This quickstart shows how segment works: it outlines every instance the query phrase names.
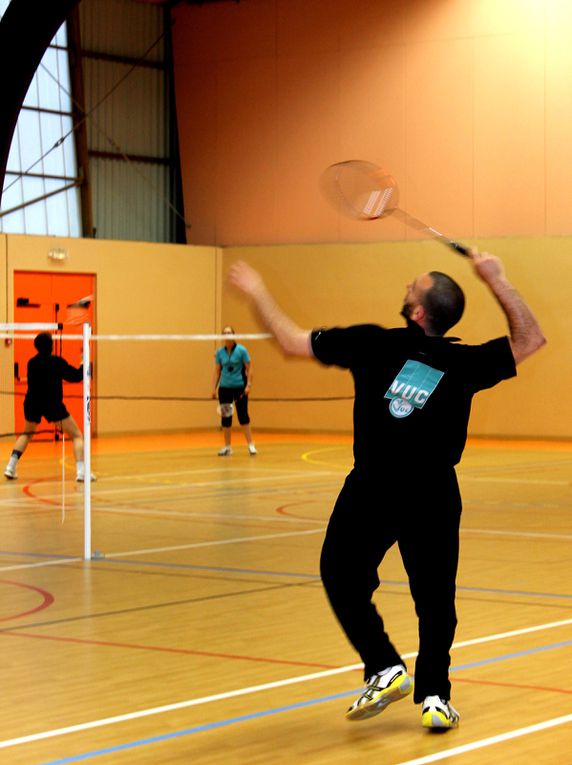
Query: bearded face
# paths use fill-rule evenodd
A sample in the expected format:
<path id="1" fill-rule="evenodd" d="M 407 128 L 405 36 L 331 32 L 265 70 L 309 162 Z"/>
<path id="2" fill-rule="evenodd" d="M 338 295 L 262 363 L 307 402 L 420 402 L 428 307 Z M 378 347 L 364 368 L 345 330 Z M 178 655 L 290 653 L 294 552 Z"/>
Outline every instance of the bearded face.
<path id="1" fill-rule="evenodd" d="M 403 305 L 401 309 L 400 314 L 406 321 L 407 325 L 410 325 L 414 323 L 411 319 L 411 315 L 414 307 L 412 303 L 406 300 Z"/>

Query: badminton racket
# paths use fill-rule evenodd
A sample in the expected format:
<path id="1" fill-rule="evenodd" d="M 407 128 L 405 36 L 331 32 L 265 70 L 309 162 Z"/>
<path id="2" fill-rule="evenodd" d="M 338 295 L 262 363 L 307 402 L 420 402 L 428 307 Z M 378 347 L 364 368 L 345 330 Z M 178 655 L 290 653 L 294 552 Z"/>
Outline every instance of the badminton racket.
<path id="1" fill-rule="evenodd" d="M 397 183 L 393 177 L 373 163 L 360 160 L 350 160 L 330 165 L 322 174 L 320 184 L 324 196 L 343 214 L 358 220 L 377 220 L 391 215 L 400 220 L 410 227 L 439 241 L 463 256 L 469 256 L 469 249 L 399 208 L 399 191 Z"/>
<path id="2" fill-rule="evenodd" d="M 66 305 L 67 311 L 66 318 L 63 324 L 77 326 L 89 321 L 89 308 L 94 299 L 94 295 L 88 295 L 71 303 Z"/>

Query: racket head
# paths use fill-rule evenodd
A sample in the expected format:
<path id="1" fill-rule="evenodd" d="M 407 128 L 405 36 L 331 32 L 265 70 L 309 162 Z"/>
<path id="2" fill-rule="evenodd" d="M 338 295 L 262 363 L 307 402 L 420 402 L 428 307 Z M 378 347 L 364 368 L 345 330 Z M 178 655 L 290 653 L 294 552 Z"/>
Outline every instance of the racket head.
<path id="1" fill-rule="evenodd" d="M 94 300 L 94 295 L 88 295 L 66 306 L 66 314 L 63 324 L 69 326 L 78 326 L 90 321 L 90 307 Z"/>
<path id="2" fill-rule="evenodd" d="M 217 414 L 221 417 L 227 418 L 232 417 L 234 409 L 233 403 L 226 403 L 220 404 L 220 402 L 217 406 Z"/>
<path id="3" fill-rule="evenodd" d="M 361 160 L 348 160 L 330 165 L 322 174 L 320 181 L 321 191 L 331 204 L 342 213 L 357 220 L 375 220 L 388 216 L 398 208 L 399 194 L 397 183 L 392 176 L 373 163 Z"/>

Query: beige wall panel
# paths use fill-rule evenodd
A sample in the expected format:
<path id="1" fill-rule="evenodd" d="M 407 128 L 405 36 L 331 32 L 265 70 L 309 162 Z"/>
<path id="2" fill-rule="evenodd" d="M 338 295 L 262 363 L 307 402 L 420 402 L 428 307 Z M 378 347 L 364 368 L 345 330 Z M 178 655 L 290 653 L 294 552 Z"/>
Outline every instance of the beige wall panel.
<path id="1" fill-rule="evenodd" d="M 404 27 L 408 15 L 404 11 L 405 3 L 385 2 L 378 0 L 359 0 L 359 5 L 353 0 L 346 0 L 344 11 L 341 16 L 340 31 L 340 49 L 345 50 L 360 49 L 364 50 L 377 48 L 390 45 L 402 45 L 404 41 Z M 287 3 L 288 0 L 281 0 Z"/>
<path id="2" fill-rule="evenodd" d="M 343 50 L 340 57 L 340 139 L 335 151 L 328 159 L 328 164 L 344 159 L 363 159 L 374 162 L 388 171 L 399 181 L 405 177 L 406 139 L 403 127 L 405 123 L 405 48 L 401 45 L 381 45 L 375 52 L 370 49 Z M 340 240 L 357 242 L 406 239 L 408 233 L 403 223 L 390 217 L 367 225 L 360 221 L 354 221 L 336 213 L 321 197 L 320 205 L 327 205 L 331 216 L 336 216 Z M 330 230 L 324 232 L 324 238 L 328 238 Z"/>
<path id="3" fill-rule="evenodd" d="M 474 96 L 475 174 L 474 184 L 475 230 L 477 236 L 525 235 L 532 236 L 545 234 L 545 137 L 544 114 L 544 52 L 543 35 L 512 35 L 484 37 L 475 48 L 475 92 Z"/>
<path id="4" fill-rule="evenodd" d="M 175 72 L 175 81 L 177 108 L 177 120 L 180 127 L 179 135 L 185 218 L 187 225 L 187 241 L 194 244 L 210 243 L 216 240 L 216 214 L 218 154 L 217 143 L 217 66 L 209 64 L 202 67 L 182 66 Z M 187 55 L 191 51 L 185 46 L 181 48 Z M 173 32 L 174 36 L 178 33 L 179 29 L 176 25 Z"/>
<path id="5" fill-rule="evenodd" d="M 546 20 L 546 16 L 552 8 L 556 10 L 556 6 L 565 4 L 568 0 L 495 0 L 467 0 L 466 4 L 471 7 L 472 19 L 472 32 L 476 38 L 486 36 L 521 34 L 539 34 L 539 30 L 543 28 Z M 456 5 L 461 4 L 456 2 L 450 5 Z M 561 10 L 557 10 L 558 16 Z"/>
<path id="6" fill-rule="evenodd" d="M 191 61 L 208 61 L 227 60 L 274 55 L 275 49 L 275 16 L 274 3 L 267 0 L 250 0 L 246 3 L 207 4 L 192 8 L 192 14 L 186 8 L 178 6 L 173 9 L 175 43 L 180 42 L 188 48 L 187 55 Z"/>
<path id="7" fill-rule="evenodd" d="M 328 12 L 324 14 L 324 8 L 321 3 L 309 3 L 305 0 L 276 0 L 275 5 L 276 52 L 277 57 L 323 53 L 330 53 L 338 51 L 340 46 L 340 36 L 346 19 L 348 15 L 348 0 L 333 0 L 329 3 Z"/>
<path id="8" fill-rule="evenodd" d="M 565 7 L 558 8 L 560 12 L 568 11 L 567 16 L 559 16 L 560 23 L 550 23 L 547 32 L 546 61 L 546 192 L 547 234 L 560 234 L 569 232 L 572 226 L 572 174 L 569 170 L 572 166 L 572 143 L 570 139 L 570 126 L 572 122 L 572 58 L 570 54 L 570 29 L 572 29 L 572 4 L 566 2 Z"/>
<path id="9" fill-rule="evenodd" d="M 338 60 L 335 54 L 317 53 L 282 57 L 276 60 L 277 116 L 276 145 L 277 167 L 277 217 L 276 240 L 284 242 L 300 241 L 302 231 L 304 241 L 324 241 L 331 218 L 330 212 L 319 198 L 319 177 L 324 168 L 331 162 L 340 141 L 335 127 L 339 122 Z"/>
<path id="10" fill-rule="evenodd" d="M 220 62 L 218 68 L 219 109 L 217 126 L 216 193 L 217 242 L 223 245 L 227 242 L 273 241 L 276 236 L 277 197 L 276 158 L 277 145 L 275 76 L 273 59 L 256 57 Z"/>
<path id="11" fill-rule="evenodd" d="M 219 255 L 215 248 L 139 243 L 24 236 L 8 236 L 7 276 L 8 314 L 11 320 L 13 309 L 13 270 L 35 270 L 49 272 L 87 272 L 96 274 L 97 334 L 210 334 L 215 332 L 218 309 L 217 284 Z M 180 342 L 102 341 L 94 345 L 96 396 L 179 396 L 209 398 L 214 342 Z M 96 399 L 96 427 L 102 433 L 201 428 L 210 426 L 214 421 L 211 402 L 174 403 L 135 401 L 109 401 Z M 48 249 L 55 246 L 65 248 L 70 256 L 64 264 L 55 264 L 47 258 Z M 2 347 L 2 368 L 10 367 L 13 358 L 11 348 Z"/>
<path id="12" fill-rule="evenodd" d="M 465 38 L 472 33 L 472 25 L 475 0 L 417 0 L 406 0 L 399 4 L 403 17 L 403 35 L 406 43 L 414 43 L 463 37 Z M 380 5 L 387 6 L 385 0 Z"/>
<path id="13" fill-rule="evenodd" d="M 224 243 L 259 244 L 272 240 L 271 220 L 265 219 L 257 236 L 260 166 L 271 147 L 270 123 L 275 120 L 276 159 L 274 196 L 280 199 L 273 239 L 275 243 L 310 241 L 370 241 L 412 236 L 391 221 L 380 232 L 341 219 L 326 207 L 316 190 L 320 173 L 330 162 L 361 155 L 389 166 L 402 187 L 404 206 L 455 236 L 542 236 L 546 233 L 571 233 L 572 223 L 568 215 L 571 182 L 564 171 L 570 151 L 566 130 L 570 110 L 569 85 L 572 55 L 567 37 L 572 11 L 566 0 L 458 0 L 451 2 L 408 0 L 398 4 L 384 0 L 317 0 L 229 3 L 175 8 L 175 52 L 186 204 L 195 222 L 191 241 L 217 243 L 218 227 L 224 225 Z M 220 219 L 214 211 L 220 203 L 211 181 L 214 154 L 235 157 L 226 173 L 239 175 L 247 165 L 253 169 L 223 202 L 227 209 L 248 207 L 249 215 Z M 257 58 L 265 68 L 266 84 L 274 80 L 274 100 L 270 102 L 267 88 L 244 90 L 241 81 Z M 235 94 L 222 91 L 238 84 L 238 91 L 262 99 L 237 109 Z M 236 148 L 222 144 L 212 122 L 232 128 Z M 252 127 L 252 114 L 265 112 L 259 131 Z M 437 196 L 431 183 L 436 168 L 442 181 Z M 215 62 L 227 62 L 219 79 L 213 72 Z M 259 142 L 263 151 L 248 149 Z M 253 193 L 252 204 L 243 198 Z"/>
<path id="14" fill-rule="evenodd" d="M 89 272 L 97 275 L 97 334 L 210 334 L 229 322 L 241 333 L 261 331 L 248 305 L 220 279 L 232 261 L 241 257 L 259 268 L 284 309 L 303 328 L 369 322 L 401 327 L 399 314 L 407 282 L 420 273 L 434 269 L 445 271 L 459 281 L 467 295 L 467 311 L 457 330 L 464 342 L 477 343 L 506 332 L 505 318 L 483 284 L 475 278 L 468 263 L 436 243 L 377 243 L 228 248 L 224 251 L 208 248 L 36 237 L 0 236 L 0 253 L 9 280 L 0 298 L 0 308 L 8 321 L 12 319 L 14 270 Z M 477 396 L 471 421 L 471 434 L 496 436 L 572 437 L 572 405 L 568 390 L 572 372 L 572 355 L 569 351 L 572 323 L 568 307 L 572 268 L 572 238 L 499 239 L 482 242 L 483 247 L 501 255 L 510 278 L 540 319 L 549 345 L 519 367 L 519 377 Z M 350 374 L 305 360 L 284 359 L 270 340 L 245 342 L 253 358 L 255 376 L 252 397 L 271 401 L 252 401 L 253 429 L 350 430 L 352 401 L 282 402 L 275 399 L 349 397 L 353 394 Z M 102 341 L 96 346 L 97 391 L 98 395 L 210 397 L 215 342 L 123 343 Z M 99 433 L 217 427 L 212 401 L 159 403 L 101 400 L 96 403 Z M 50 265 L 46 255 L 53 246 L 65 246 L 70 256 L 65 265 Z M 12 349 L 3 346 L 0 365 L 7 386 L 12 379 Z M 0 415 L 3 433 L 13 429 L 11 399 Z"/>
<path id="15" fill-rule="evenodd" d="M 282 307 L 302 328 L 372 322 L 401 327 L 400 311 L 407 281 L 427 270 L 443 270 L 459 281 L 467 295 L 467 311 L 455 332 L 467 343 L 479 343 L 508 332 L 504 316 L 484 285 L 474 275 L 468 263 L 437 244 L 430 242 L 413 245 L 389 244 L 291 246 L 264 248 L 228 248 L 224 254 L 225 271 L 233 260 L 240 257 L 260 269 Z M 572 370 L 572 356 L 569 352 L 572 321 L 566 308 L 572 275 L 572 238 L 505 239 L 485 241 L 484 247 L 500 255 L 505 263 L 508 275 L 538 316 L 550 343 L 520 366 L 518 378 L 476 396 L 471 421 L 471 434 L 495 436 L 572 437 L 572 401 L 568 393 Z M 274 398 L 350 395 L 352 388 L 349 374 L 306 361 L 283 359 L 269 341 L 249 343 L 255 369 L 253 397 Z M 333 430 L 346 428 L 350 417 L 348 402 L 291 403 L 253 404 L 253 424 L 255 428 L 317 427 Z M 247 304 L 228 288 L 223 294 L 223 321 L 232 323 L 238 331 L 247 332 L 260 330 Z M 553 273 L 560 274 L 555 285 Z M 551 276 L 547 278 L 548 262 Z"/>
<path id="16" fill-rule="evenodd" d="M 450 236 L 461 237 L 471 236 L 473 231 L 473 131 L 472 94 L 473 68 L 473 42 L 455 39 L 409 45 L 406 66 L 406 119 L 405 126 L 407 167 L 400 184 L 402 191 L 402 204 L 408 212 Z M 415 231 L 411 237 L 420 237 Z"/>

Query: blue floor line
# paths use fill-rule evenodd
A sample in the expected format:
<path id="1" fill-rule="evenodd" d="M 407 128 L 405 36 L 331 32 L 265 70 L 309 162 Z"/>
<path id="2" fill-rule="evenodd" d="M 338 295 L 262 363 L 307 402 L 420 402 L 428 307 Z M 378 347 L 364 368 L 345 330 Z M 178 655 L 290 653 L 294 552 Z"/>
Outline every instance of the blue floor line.
<path id="1" fill-rule="evenodd" d="M 109 558 L 102 557 L 94 561 L 97 565 L 114 564 L 143 567 L 168 568 L 191 570 L 279 577 L 316 580 L 320 580 L 319 574 L 313 574 L 305 572 L 286 572 L 244 568 L 165 562 L 135 560 L 131 559 Z M 572 594 L 564 593 L 555 593 L 520 590 L 511 590 L 496 588 L 476 587 L 457 585 L 457 592 L 469 592 L 512 596 L 563 599 L 572 599 Z M 56 555 L 44 553 L 28 553 L 16 551 L 0 551 L 0 556 L 16 556 L 46 558 L 56 560 L 60 558 L 64 560 L 77 558 L 80 556 L 62 555 Z M 381 579 L 381 585 L 408 587 L 408 582 L 400 580 L 387 580 Z"/>
<path id="2" fill-rule="evenodd" d="M 356 689 L 305 701 L 204 724 L 181 730 L 121 744 L 106 748 L 83 753 L 43 763 L 43 765 L 66 765 L 118 752 L 167 741 L 203 732 L 210 731 L 249 721 L 329 702 L 358 694 L 363 688 Z M 572 646 L 572 640 L 569 640 L 481 660 L 450 668 L 452 673 L 513 659 L 542 652 Z"/>

